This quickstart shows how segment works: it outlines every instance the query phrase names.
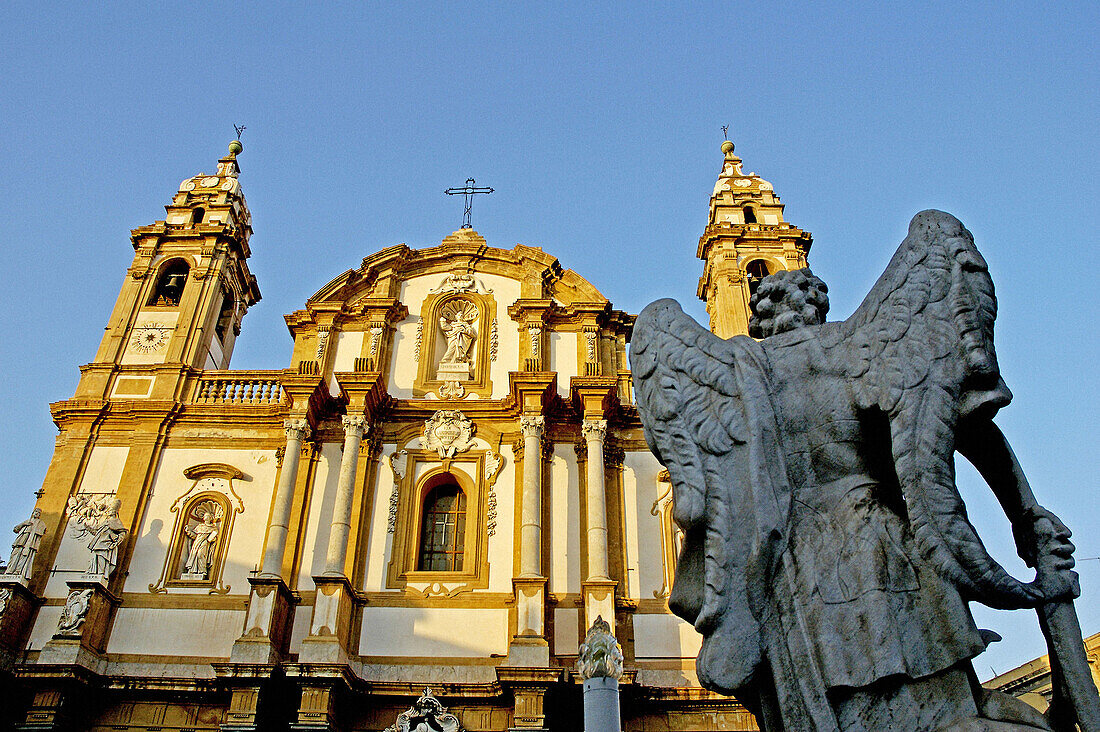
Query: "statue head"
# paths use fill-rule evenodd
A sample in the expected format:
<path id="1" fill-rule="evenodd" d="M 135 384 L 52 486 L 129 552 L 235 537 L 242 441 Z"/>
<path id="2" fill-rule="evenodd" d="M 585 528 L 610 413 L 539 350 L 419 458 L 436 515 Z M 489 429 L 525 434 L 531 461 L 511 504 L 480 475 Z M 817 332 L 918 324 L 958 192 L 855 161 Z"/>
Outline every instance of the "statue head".
<path id="1" fill-rule="evenodd" d="M 749 323 L 749 335 L 758 339 L 806 326 L 824 323 L 829 309 L 828 288 L 822 280 L 814 275 L 808 267 L 803 269 L 777 272 L 762 279 L 750 299 L 750 308 L 753 314 Z"/>
<path id="2" fill-rule="evenodd" d="M 41 511 L 39 508 L 35 507 L 32 511 L 31 518 L 34 519 L 39 519 L 41 516 Z"/>

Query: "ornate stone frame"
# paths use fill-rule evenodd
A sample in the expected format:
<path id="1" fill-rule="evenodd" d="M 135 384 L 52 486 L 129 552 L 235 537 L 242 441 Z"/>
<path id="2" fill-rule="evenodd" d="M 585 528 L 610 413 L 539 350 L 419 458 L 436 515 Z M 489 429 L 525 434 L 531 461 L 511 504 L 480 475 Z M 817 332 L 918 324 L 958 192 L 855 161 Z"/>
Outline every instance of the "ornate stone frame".
<path id="1" fill-rule="evenodd" d="M 492 463 L 490 450 L 463 453 L 442 462 L 435 451 L 407 449 L 407 470 L 398 485 L 397 513 L 390 560 L 386 576 L 386 589 L 403 589 L 426 596 L 440 594 L 451 596 L 468 590 L 488 588 L 489 576 L 488 552 L 490 496 L 496 475 L 488 476 L 487 460 Z M 424 501 L 431 479 L 443 473 L 450 473 L 466 494 L 466 511 L 463 571 L 421 571 L 416 569 L 419 555 L 420 532 Z M 409 585 L 426 583 L 427 587 L 422 590 Z M 418 478 L 418 466 L 426 468 Z"/>
<path id="2" fill-rule="evenodd" d="M 171 589 L 207 589 L 209 594 L 228 594 L 232 586 L 221 584 L 222 574 L 236 514 L 244 512 L 243 501 L 233 488 L 232 480 L 246 477 L 241 471 L 231 465 L 216 463 L 206 463 L 184 469 L 184 476 L 192 481 L 190 488 L 177 498 L 169 509 L 176 515 L 168 550 L 160 579 L 148 588 L 151 593 L 164 593 Z M 215 500 L 223 506 L 224 511 L 220 537 L 211 566 L 210 577 L 205 580 L 185 580 L 177 577 L 185 538 L 184 530 L 191 507 L 200 500 Z M 209 478 L 220 478 L 226 480 L 227 490 L 199 489 L 200 482 Z"/>
<path id="3" fill-rule="evenodd" d="M 446 292 L 428 295 L 421 306 L 422 340 L 416 378 L 413 388 L 414 396 L 420 398 L 432 393 L 436 393 L 445 382 L 436 378 L 437 361 L 443 355 L 439 350 L 437 326 L 441 311 L 446 304 L 455 300 L 465 300 L 474 304 L 478 311 L 478 331 L 474 346 L 474 358 L 472 378 L 468 381 L 460 382 L 466 393 L 474 393 L 483 398 L 492 398 L 492 385 L 490 375 L 490 339 L 493 322 L 496 316 L 496 302 L 493 295 L 473 292 Z"/>
<path id="4" fill-rule="evenodd" d="M 660 525 L 660 537 L 662 560 L 663 586 L 652 593 L 654 598 L 665 600 L 669 598 L 675 575 L 676 566 L 682 541 L 682 532 L 673 520 L 672 513 L 673 508 L 671 479 L 667 469 L 662 469 L 657 476 L 657 498 L 653 501 L 650 511 L 651 515 L 658 517 Z"/>

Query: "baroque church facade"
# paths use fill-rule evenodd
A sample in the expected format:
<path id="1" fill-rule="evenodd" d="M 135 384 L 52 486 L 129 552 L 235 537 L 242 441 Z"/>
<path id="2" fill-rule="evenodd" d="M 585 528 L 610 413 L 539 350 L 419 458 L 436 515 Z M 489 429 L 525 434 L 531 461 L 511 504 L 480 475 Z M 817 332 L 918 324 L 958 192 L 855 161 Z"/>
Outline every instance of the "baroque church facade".
<path id="1" fill-rule="evenodd" d="M 232 370 L 229 361 L 246 311 L 261 298 L 249 268 L 251 219 L 239 181 L 236 141 L 215 172 L 184 179 L 161 220 L 131 231 L 134 255 L 95 358 L 84 367 L 74 396 L 50 405 L 60 435 L 33 516 L 16 527 L 16 545 L 0 579 L 0 722 L 25 730 L 324 730 L 371 731 L 415 729 L 417 710 L 436 708 L 447 730 L 580 730 L 583 726 L 577 656 L 586 631 L 600 617 L 609 624 L 626 657 L 620 688 L 625 731 L 755 729 L 752 716 L 733 700 L 701 690 L 693 669 L 700 636 L 667 608 L 680 536 L 671 519 L 671 483 L 643 440 L 626 357 L 634 316 L 616 309 L 593 285 L 537 247 L 498 248 L 467 227 L 422 250 L 399 245 L 380 250 L 328 283 L 285 320 L 294 342 L 291 362 L 271 370 Z M 712 330 L 724 337 L 746 332 L 752 282 L 773 271 L 805 267 L 812 236 L 784 221 L 782 204 L 767 181 L 743 169 L 728 141 L 697 254 L 704 264 L 698 294 L 707 304 Z"/>

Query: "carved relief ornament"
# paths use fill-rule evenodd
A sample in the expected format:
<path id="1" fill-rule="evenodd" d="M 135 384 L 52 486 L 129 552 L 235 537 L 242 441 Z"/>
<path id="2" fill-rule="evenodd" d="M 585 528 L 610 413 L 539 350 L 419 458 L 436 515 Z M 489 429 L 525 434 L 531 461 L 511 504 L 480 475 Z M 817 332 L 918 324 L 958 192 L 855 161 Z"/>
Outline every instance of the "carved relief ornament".
<path id="1" fill-rule="evenodd" d="M 456 293 L 492 293 L 493 290 L 484 286 L 472 273 L 451 273 L 446 275 L 440 285 L 436 288 L 429 291 L 429 294 Z"/>
<path id="2" fill-rule="evenodd" d="M 421 444 L 424 449 L 437 451 L 440 457 L 444 459 L 452 458 L 456 453 L 465 451 L 471 446 L 475 427 L 461 411 L 455 410 L 438 410 L 430 419 L 426 420 L 421 440 Z"/>
<path id="3" fill-rule="evenodd" d="M 425 688 L 422 696 L 407 710 L 399 714 L 394 724 L 387 728 L 383 732 L 418 732 L 429 730 L 443 732 L 462 732 L 459 720 L 452 714 L 433 696 L 430 688 Z"/>

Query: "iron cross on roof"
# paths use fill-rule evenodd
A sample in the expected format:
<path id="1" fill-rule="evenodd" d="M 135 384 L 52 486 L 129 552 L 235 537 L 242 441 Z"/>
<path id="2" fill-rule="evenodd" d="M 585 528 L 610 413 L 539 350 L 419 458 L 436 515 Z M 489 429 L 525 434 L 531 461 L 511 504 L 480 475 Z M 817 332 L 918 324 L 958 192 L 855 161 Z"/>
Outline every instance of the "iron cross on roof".
<path id="1" fill-rule="evenodd" d="M 472 228 L 471 221 L 471 214 L 473 195 L 479 193 L 490 194 L 494 192 L 494 189 L 490 187 L 475 187 L 475 179 L 471 178 L 466 181 L 465 187 L 455 187 L 446 189 L 445 194 L 452 195 L 464 194 L 464 220 L 461 228 L 466 229 Z"/>

